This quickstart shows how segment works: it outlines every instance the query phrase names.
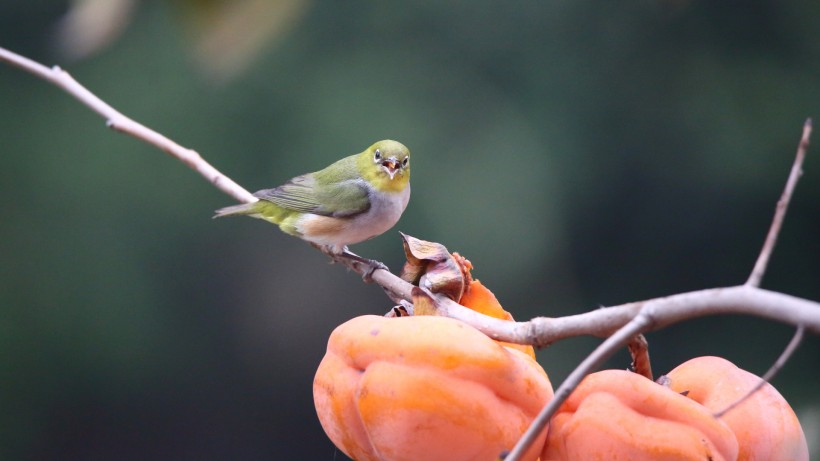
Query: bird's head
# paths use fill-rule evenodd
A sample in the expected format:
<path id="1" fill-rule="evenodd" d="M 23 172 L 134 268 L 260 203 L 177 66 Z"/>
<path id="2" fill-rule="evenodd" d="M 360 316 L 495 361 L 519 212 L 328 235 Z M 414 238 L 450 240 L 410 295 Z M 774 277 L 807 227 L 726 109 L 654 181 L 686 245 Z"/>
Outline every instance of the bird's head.
<path id="1" fill-rule="evenodd" d="M 364 177 L 380 190 L 387 190 L 400 191 L 409 183 L 410 169 L 410 151 L 401 143 L 391 140 L 383 140 L 375 143 L 362 153 L 360 159 L 360 164 L 367 173 Z"/>

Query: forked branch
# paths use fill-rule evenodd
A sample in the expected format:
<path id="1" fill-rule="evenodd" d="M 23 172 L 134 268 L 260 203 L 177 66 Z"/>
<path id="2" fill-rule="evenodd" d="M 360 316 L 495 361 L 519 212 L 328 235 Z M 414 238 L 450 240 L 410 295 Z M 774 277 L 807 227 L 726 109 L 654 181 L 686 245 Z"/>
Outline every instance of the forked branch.
<path id="1" fill-rule="evenodd" d="M 625 325 L 608 338 L 572 372 L 556 391 L 553 399 L 541 411 L 507 457 L 505 461 L 519 461 L 547 425 L 552 417 L 580 384 L 584 377 L 597 369 L 603 362 L 630 341 L 634 341 L 634 336 L 664 326 L 666 321 L 673 322 L 698 317 L 698 302 L 675 303 L 673 299 L 685 296 L 701 297 L 710 290 L 662 298 L 673 301 L 669 305 L 653 300 L 635 304 L 638 308 L 637 314 Z M 792 195 L 802 171 L 802 166 L 809 143 L 812 126 L 811 119 L 806 119 L 793 165 L 783 193 L 780 199 L 768 234 L 760 254 L 749 278 L 744 285 L 730 288 L 718 289 L 706 297 L 707 304 L 700 307 L 713 314 L 719 298 L 725 298 L 728 292 L 741 297 L 752 289 L 758 293 L 749 293 L 751 304 L 772 293 L 758 289 L 780 231 Z M 795 335 L 786 348 L 770 369 L 748 393 L 722 410 L 716 413 L 714 417 L 721 417 L 760 390 L 785 364 L 799 345 L 807 327 L 820 335 L 817 306 L 807 306 L 803 316 L 791 317 L 796 312 L 790 308 L 782 309 L 773 303 L 767 306 L 761 305 L 754 308 L 755 314 L 779 321 L 787 321 L 797 326 Z M 730 308 L 744 308 L 736 303 L 740 300 L 735 299 L 721 305 Z M 678 307 L 684 307 L 683 317 L 672 313 Z M 661 318 L 671 315 L 674 320 Z"/>

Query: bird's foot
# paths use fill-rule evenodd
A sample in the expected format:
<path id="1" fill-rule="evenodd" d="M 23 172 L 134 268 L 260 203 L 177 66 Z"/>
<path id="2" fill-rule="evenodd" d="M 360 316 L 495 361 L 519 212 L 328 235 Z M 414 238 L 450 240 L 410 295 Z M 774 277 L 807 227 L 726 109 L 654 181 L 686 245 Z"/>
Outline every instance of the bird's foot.
<path id="1" fill-rule="evenodd" d="M 373 281 L 372 276 L 374 272 L 378 269 L 382 269 L 389 272 L 389 268 L 383 263 L 375 260 L 367 260 L 368 269 L 362 276 L 363 281 L 366 283 L 372 283 Z"/>
<path id="2" fill-rule="evenodd" d="M 373 274 L 376 270 L 381 269 L 389 271 L 388 267 L 384 264 L 378 261 L 362 257 L 350 251 L 345 247 L 342 253 L 343 256 L 363 264 L 368 267 L 362 275 L 362 278 L 365 283 L 371 283 Z"/>

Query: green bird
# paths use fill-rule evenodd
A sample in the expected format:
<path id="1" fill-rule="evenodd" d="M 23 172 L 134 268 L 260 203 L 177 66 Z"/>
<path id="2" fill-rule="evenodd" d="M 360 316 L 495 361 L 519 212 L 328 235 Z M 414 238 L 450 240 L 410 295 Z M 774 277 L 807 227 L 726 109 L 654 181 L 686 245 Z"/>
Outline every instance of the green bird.
<path id="1" fill-rule="evenodd" d="M 394 226 L 407 206 L 410 195 L 410 151 L 401 143 L 391 140 L 383 140 L 375 143 L 362 152 L 344 158 L 319 171 L 298 176 L 275 188 L 261 190 L 252 194 L 260 200 L 253 203 L 231 206 L 216 210 L 216 217 L 245 215 L 266 220 L 279 226 L 282 231 L 317 245 L 330 253 L 354 255 L 347 251 L 347 246 L 378 236 Z M 356 257 L 359 261 L 373 262 Z"/>

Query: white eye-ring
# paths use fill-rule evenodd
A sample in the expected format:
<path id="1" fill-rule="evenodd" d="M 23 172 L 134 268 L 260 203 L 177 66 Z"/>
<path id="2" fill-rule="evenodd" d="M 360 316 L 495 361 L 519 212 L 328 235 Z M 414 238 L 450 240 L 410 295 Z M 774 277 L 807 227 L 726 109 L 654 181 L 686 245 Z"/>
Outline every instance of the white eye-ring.
<path id="1" fill-rule="evenodd" d="M 377 161 L 381 160 L 382 156 L 382 155 L 379 149 L 376 149 L 374 155 L 374 160 Z"/>
<path id="2" fill-rule="evenodd" d="M 409 161 L 409 157 L 405 157 L 402 162 L 402 166 L 406 167 L 408 165 Z"/>

